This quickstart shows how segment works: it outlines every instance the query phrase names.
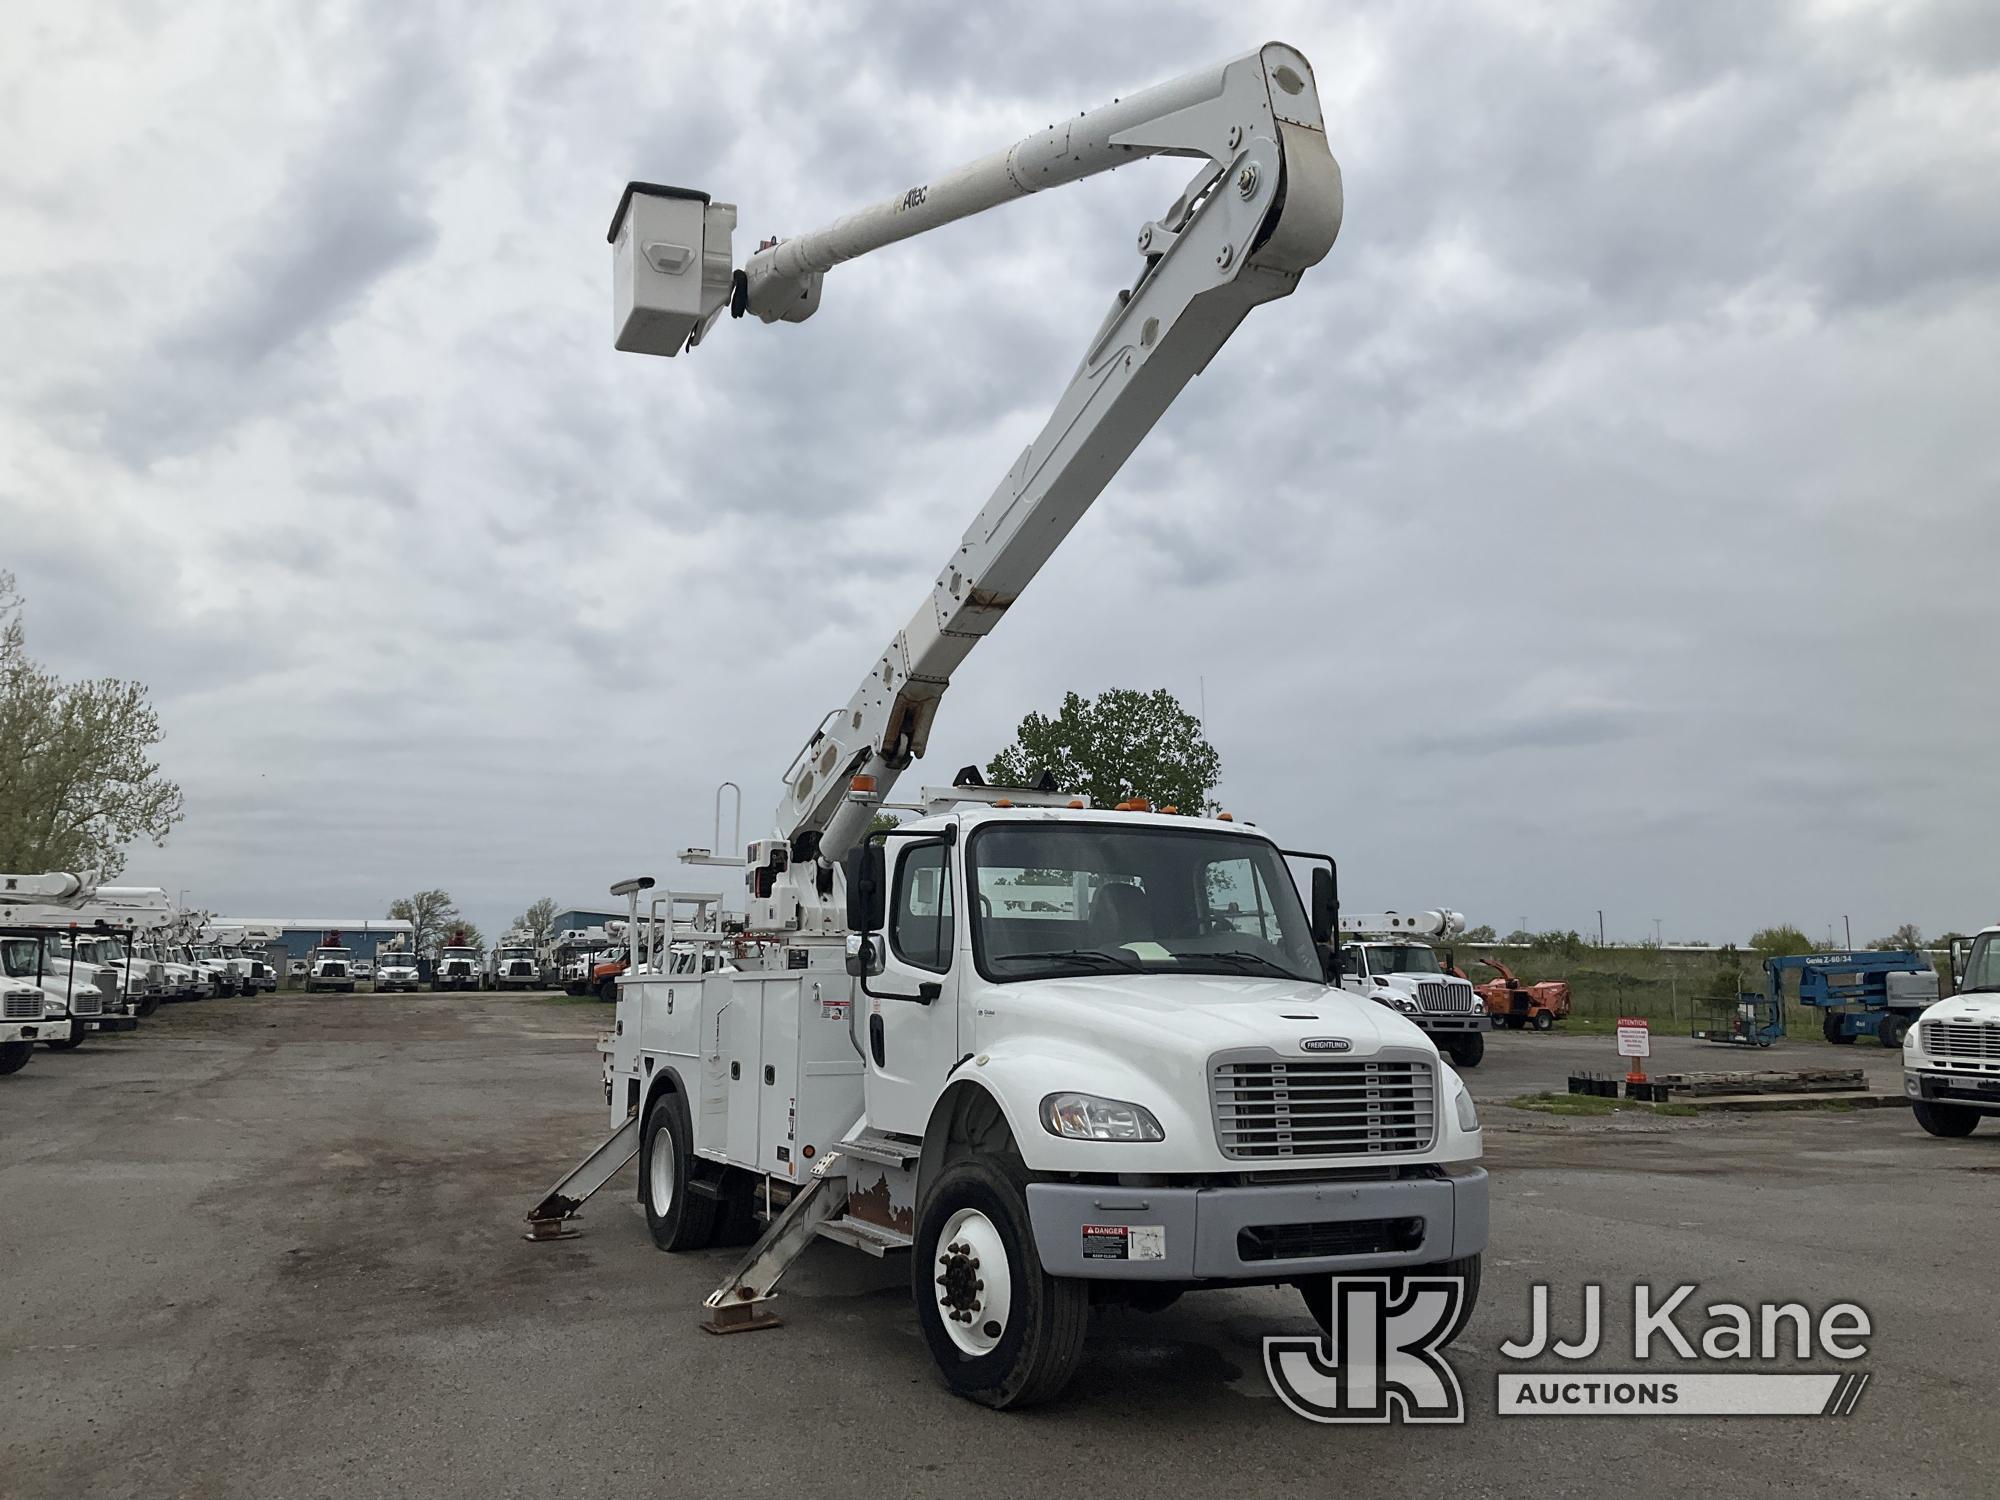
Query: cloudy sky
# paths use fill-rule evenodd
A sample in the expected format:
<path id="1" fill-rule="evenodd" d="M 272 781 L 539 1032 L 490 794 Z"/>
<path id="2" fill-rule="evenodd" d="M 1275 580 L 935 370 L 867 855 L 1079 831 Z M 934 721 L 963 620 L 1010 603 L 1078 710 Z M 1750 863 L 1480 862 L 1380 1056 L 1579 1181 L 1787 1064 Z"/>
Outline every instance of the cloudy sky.
<path id="1" fill-rule="evenodd" d="M 1187 166 L 1163 161 L 1049 193 L 838 270 L 807 325 L 728 324 L 687 360 L 614 354 L 605 225 L 628 178 L 686 183 L 740 204 L 739 255 L 1010 142 L 1054 117 L 1282 37 L 1312 59 L 1348 195 L 1340 242 L 1292 299 L 1257 312 L 1164 421 L 956 683 L 916 782 L 942 784 L 1068 690 L 1163 686 L 1207 708 L 1229 808 L 1339 858 L 1350 907 L 1454 905 L 1505 930 L 1519 923 L 1722 940 L 1778 919 L 1870 938 L 1907 919 L 1934 931 L 2000 917 L 2000 591 L 2000 8 L 1987 3 L 973 6 L 107 3 L 12 3 L 0 52 L 0 564 L 19 573 L 33 652 L 60 671 L 150 682 L 189 818 L 128 872 L 226 910 L 359 916 L 418 886 L 446 885 L 490 932 L 537 895 L 578 903 L 710 836 L 714 784 L 744 785 L 747 833 L 767 818 L 789 755 L 907 619 L 980 503 L 1042 419 Z"/>

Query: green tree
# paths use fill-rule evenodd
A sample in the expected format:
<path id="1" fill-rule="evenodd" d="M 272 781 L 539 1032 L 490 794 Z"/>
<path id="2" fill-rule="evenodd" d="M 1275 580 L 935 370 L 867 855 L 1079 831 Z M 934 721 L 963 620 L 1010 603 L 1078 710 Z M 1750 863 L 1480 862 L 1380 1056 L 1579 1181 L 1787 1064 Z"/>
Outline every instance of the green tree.
<path id="1" fill-rule="evenodd" d="M 894 829 L 900 826 L 900 820 L 895 814 L 877 810 L 871 819 L 867 832 L 872 835 Z"/>
<path id="2" fill-rule="evenodd" d="M 1763 957 L 1791 956 L 1809 954 L 1818 950 L 1816 944 L 1794 925 L 1780 924 L 1757 930 L 1750 936 L 1749 947 Z"/>
<path id="3" fill-rule="evenodd" d="M 552 898 L 545 897 L 537 900 L 513 921 L 512 927 L 528 934 L 531 942 L 538 947 L 546 941 L 551 931 L 558 909 Z"/>
<path id="4" fill-rule="evenodd" d="M 1870 943 L 1870 949 L 1880 951 L 1920 951 L 1925 947 L 1919 926 L 1913 923 L 1904 923 L 1889 934 Z"/>
<path id="5" fill-rule="evenodd" d="M 985 771 L 993 784 L 1029 786 L 1046 770 L 1066 792 L 1087 795 L 1095 806 L 1110 806 L 1132 797 L 1143 797 L 1157 807 L 1172 806 L 1189 813 L 1215 810 L 1209 796 L 1220 779 L 1220 755 L 1203 735 L 1201 723 L 1166 690 L 1109 689 L 1092 701 L 1070 691 L 1053 718 L 1032 711 L 1020 722 L 1015 743 L 993 757 Z"/>
<path id="6" fill-rule="evenodd" d="M 108 878 L 125 869 L 124 846 L 144 837 L 159 846 L 183 817 L 183 792 L 148 755 L 163 735 L 145 685 L 111 678 L 65 683 L 26 656 L 24 603 L 11 572 L 0 571 L 0 868 L 21 871 L 96 871 Z"/>
<path id="7" fill-rule="evenodd" d="M 1581 953 L 1583 944 L 1580 934 L 1575 931 L 1551 930 L 1534 935 L 1532 940 L 1535 947 L 1560 953 L 1568 957 L 1576 957 Z"/>
<path id="8" fill-rule="evenodd" d="M 407 921 L 412 924 L 411 947 L 422 956 L 434 957 L 453 929 L 467 926 L 447 891 L 432 888 L 391 902 L 387 914 L 390 919 Z"/>
<path id="9" fill-rule="evenodd" d="M 1529 945 L 1535 942 L 1536 935 L 1524 929 L 1515 929 L 1508 934 L 1504 941 L 1511 945 Z"/>
<path id="10" fill-rule="evenodd" d="M 1469 943 L 1492 943 L 1497 941 L 1495 929 L 1491 924 L 1480 924 L 1469 929 L 1465 932 L 1463 940 Z"/>

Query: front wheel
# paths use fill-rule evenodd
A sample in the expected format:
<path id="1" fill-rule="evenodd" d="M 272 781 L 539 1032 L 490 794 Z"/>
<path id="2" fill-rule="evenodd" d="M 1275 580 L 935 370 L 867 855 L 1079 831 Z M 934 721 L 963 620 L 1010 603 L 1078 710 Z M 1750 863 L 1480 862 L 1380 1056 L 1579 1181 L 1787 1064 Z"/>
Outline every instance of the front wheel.
<path id="1" fill-rule="evenodd" d="M 72 1016 L 70 1036 L 64 1039 L 47 1041 L 46 1045 L 53 1051 L 71 1051 L 81 1046 L 87 1033 L 85 1021 Z"/>
<path id="2" fill-rule="evenodd" d="M 1446 1046 L 1450 1057 L 1459 1068 L 1468 1069 L 1478 1066 L 1484 1056 L 1485 1046 L 1483 1034 L 1475 1031 L 1456 1035 L 1448 1039 Z"/>
<path id="3" fill-rule="evenodd" d="M 1905 1018 L 1894 1014 L 1884 1014 L 1878 1025 L 1878 1040 L 1884 1048 L 1901 1048 L 1910 1024 Z"/>
<path id="4" fill-rule="evenodd" d="M 649 1231 L 657 1248 L 670 1252 L 706 1248 L 714 1238 L 717 1205 L 714 1196 L 691 1191 L 692 1144 L 690 1127 L 676 1095 L 663 1093 L 652 1103 L 642 1135 L 641 1182 Z"/>
<path id="5" fill-rule="evenodd" d="M 1355 1273 L 1359 1275 L 1387 1274 L 1392 1300 L 1400 1295 L 1410 1277 L 1441 1277 L 1461 1280 L 1464 1285 L 1464 1294 L 1455 1318 L 1446 1334 L 1435 1343 L 1437 1347 L 1448 1345 L 1460 1336 L 1469 1322 L 1476 1306 L 1481 1284 L 1481 1256 L 1475 1255 L 1422 1266 L 1392 1270 L 1386 1273 Z M 1329 1332 L 1332 1318 L 1332 1275 L 1328 1273 L 1307 1278 L 1296 1283 L 1308 1311 L 1324 1334 Z"/>
<path id="6" fill-rule="evenodd" d="M 1027 1169 L 1012 1158 L 969 1157 L 941 1173 L 919 1219 L 912 1255 L 912 1292 L 921 1329 L 945 1382 L 956 1393 L 996 1409 L 1030 1406 L 1059 1397 L 1072 1378 L 1083 1353 L 1090 1299 L 1085 1281 L 1051 1276 L 1043 1268 L 1036 1250 L 1025 1197 Z"/>
<path id="7" fill-rule="evenodd" d="M 15 1040 L 0 1044 L 0 1076 L 11 1074 L 20 1070 L 31 1058 L 34 1046 L 33 1041 Z"/>
<path id="8" fill-rule="evenodd" d="M 1546 1031 L 1551 1029 L 1554 1023 L 1553 1014 L 1545 1010 L 1536 1012 L 1533 1016 L 1531 1024 L 1536 1031 Z"/>
<path id="9" fill-rule="evenodd" d="M 617 1001 L 617 988 L 615 979 L 607 978 L 597 988 L 597 998 L 601 1003 L 612 1004 Z"/>
<path id="10" fill-rule="evenodd" d="M 1854 1034 L 1846 1031 L 1843 1016 L 1830 1013 L 1822 1019 L 1822 1032 L 1825 1042 L 1836 1045 L 1851 1045 L 1855 1039 Z"/>
<path id="11" fill-rule="evenodd" d="M 1920 1127 L 1933 1136 L 1943 1138 L 1957 1138 L 1967 1136 L 1977 1127 L 1980 1117 L 1979 1112 L 1970 1107 L 1946 1102 L 1916 1100 L 1912 1102 L 1913 1115 Z"/>
<path id="12" fill-rule="evenodd" d="M 156 1013 L 161 1003 L 157 995 L 149 994 L 140 998 L 136 1003 L 135 1012 L 140 1018 L 150 1017 Z"/>

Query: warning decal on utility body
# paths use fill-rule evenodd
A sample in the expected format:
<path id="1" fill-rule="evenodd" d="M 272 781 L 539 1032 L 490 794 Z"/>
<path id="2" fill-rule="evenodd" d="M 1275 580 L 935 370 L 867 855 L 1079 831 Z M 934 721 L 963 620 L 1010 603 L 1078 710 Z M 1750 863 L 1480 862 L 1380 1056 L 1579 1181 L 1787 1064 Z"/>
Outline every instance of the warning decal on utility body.
<path id="1" fill-rule="evenodd" d="M 1101 1259 L 1143 1261 L 1165 1259 L 1165 1231 L 1163 1225 L 1107 1225 L 1085 1224 L 1082 1228 L 1082 1254 L 1085 1259 Z"/>

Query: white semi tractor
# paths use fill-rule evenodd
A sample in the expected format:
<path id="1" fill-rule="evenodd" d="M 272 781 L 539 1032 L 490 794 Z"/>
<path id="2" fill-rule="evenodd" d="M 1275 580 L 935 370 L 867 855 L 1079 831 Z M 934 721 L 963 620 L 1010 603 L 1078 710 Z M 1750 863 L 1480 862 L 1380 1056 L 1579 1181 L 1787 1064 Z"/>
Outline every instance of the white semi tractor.
<path id="1" fill-rule="evenodd" d="M 1905 1091 L 1918 1124 L 1933 1136 L 1955 1138 L 1971 1134 L 1983 1117 L 2000 1114 L 2000 923 L 1983 929 L 1970 940 L 1969 951 L 1957 957 L 1958 983 L 1954 995 L 1931 1003 L 1906 1031 L 1902 1042 Z"/>
<path id="2" fill-rule="evenodd" d="M 734 267 L 734 208 L 688 190 L 632 184 L 612 223 L 617 347 L 671 356 L 700 342 L 724 309 L 768 323 L 809 319 L 831 266 L 1016 198 L 1159 154 L 1191 159 L 1195 173 L 1162 215 L 1140 227 L 1135 281 L 1117 294 L 1047 424 L 1002 479 L 905 627 L 792 758 L 769 827 L 747 846 L 743 918 L 727 937 L 672 936 L 716 945 L 730 960 L 703 973 L 633 971 L 621 983 L 608 1074 L 612 1136 L 531 1211 L 532 1234 L 548 1236 L 633 1153 L 651 1236 L 666 1251 L 704 1247 L 733 1210 L 766 1217 L 763 1235 L 708 1300 L 712 1328 L 758 1327 L 783 1269 L 816 1237 L 908 1259 L 917 1320 L 949 1388 L 992 1407 L 1022 1407 L 1060 1393 L 1076 1368 L 1093 1305 L 1161 1308 L 1187 1290 L 1292 1285 L 1324 1327 L 1341 1273 L 1429 1274 L 1454 1289 L 1452 1337 L 1475 1299 L 1489 1224 L 1481 1129 L 1466 1086 L 1412 1019 L 1330 982 L 1337 895 L 1331 858 L 1288 852 L 1265 830 L 1232 820 L 1090 805 L 1051 787 L 987 788 L 974 773 L 907 803 L 888 798 L 897 779 L 924 751 L 945 689 L 1149 430 L 1257 305 L 1289 295 L 1335 241 L 1342 194 L 1307 60 L 1275 44 L 1059 123 L 816 233 L 771 243 Z M 1017 912 L 1005 903 L 1026 872 L 1061 877 L 1075 897 L 1069 910 Z M 914 815 L 886 835 L 868 831 L 884 806 Z M 786 603 L 811 618 L 810 583 Z M 612 888 L 635 904 L 645 878 Z M 1286 378 L 1239 366 L 1233 380 Z"/>

